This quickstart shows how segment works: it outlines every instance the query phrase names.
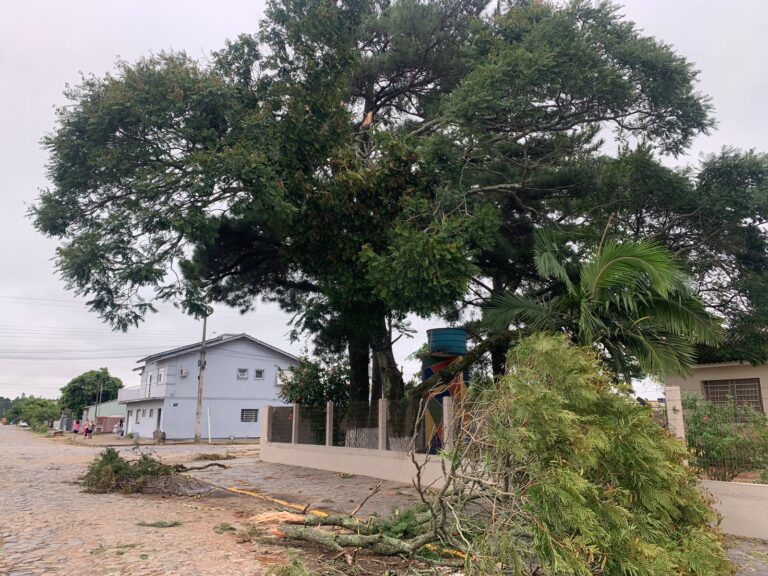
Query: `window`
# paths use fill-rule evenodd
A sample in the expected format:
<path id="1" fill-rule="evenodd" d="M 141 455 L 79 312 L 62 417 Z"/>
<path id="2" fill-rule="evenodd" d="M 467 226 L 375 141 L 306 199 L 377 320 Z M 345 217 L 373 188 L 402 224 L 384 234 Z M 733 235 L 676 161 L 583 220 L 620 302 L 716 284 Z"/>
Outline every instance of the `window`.
<path id="1" fill-rule="evenodd" d="M 133 414 L 133 412 L 132 410 L 128 410 L 127 413 L 127 419 L 128 417 L 129 421 Z"/>
<path id="2" fill-rule="evenodd" d="M 146 409 L 142 409 L 142 417 L 146 417 Z"/>
<path id="3" fill-rule="evenodd" d="M 153 415 L 153 411 L 155 410 L 151 409 L 149 411 L 149 417 L 151 418 Z"/>
<path id="4" fill-rule="evenodd" d="M 264 380 L 264 370 L 260 369 L 254 369 L 254 379 L 257 380 Z"/>
<path id="5" fill-rule="evenodd" d="M 139 424 L 140 422 L 140 415 L 141 411 L 137 409 L 136 412 L 136 421 L 135 419 L 136 424 Z"/>
<path id="6" fill-rule="evenodd" d="M 162 384 L 164 380 L 164 376 L 166 371 L 166 369 L 161 369 L 158 372 L 157 384 Z"/>
<path id="7" fill-rule="evenodd" d="M 241 422 L 258 422 L 258 409 L 241 409 Z"/>
<path id="8" fill-rule="evenodd" d="M 237 379 L 240 380 L 247 380 L 248 378 L 248 369 L 246 368 L 238 368 L 237 371 Z"/>
<path id="9" fill-rule="evenodd" d="M 748 406 L 758 411 L 763 412 L 763 405 L 759 378 L 747 378 L 743 379 L 717 380 L 708 380 L 702 382 L 706 399 L 714 404 L 719 405 L 725 404 L 729 399 L 733 399 L 738 406 Z"/>
<path id="10" fill-rule="evenodd" d="M 152 384 L 153 380 L 153 375 L 154 374 L 150 373 L 148 375 L 148 383 L 151 384 Z"/>

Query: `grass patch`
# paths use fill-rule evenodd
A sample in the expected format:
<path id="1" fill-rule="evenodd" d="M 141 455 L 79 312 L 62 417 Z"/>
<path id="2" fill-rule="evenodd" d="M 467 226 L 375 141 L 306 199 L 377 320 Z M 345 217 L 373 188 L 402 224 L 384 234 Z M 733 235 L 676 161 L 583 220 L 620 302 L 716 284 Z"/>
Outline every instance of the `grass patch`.
<path id="1" fill-rule="evenodd" d="M 219 534 L 234 532 L 236 532 L 236 528 L 230 524 L 226 522 L 222 522 L 214 527 L 214 531 Z"/>
<path id="2" fill-rule="evenodd" d="M 311 573 L 299 560 L 295 559 L 289 564 L 270 568 L 266 575 L 270 576 L 311 576 Z"/>
<path id="3" fill-rule="evenodd" d="M 290 564 L 279 566 L 274 566 L 267 571 L 267 576 L 311 576 L 312 572 L 304 566 L 300 559 L 300 552 L 293 548 L 289 548 L 284 551 L 291 561 Z"/>
<path id="4" fill-rule="evenodd" d="M 229 452 L 223 453 L 202 453 L 198 454 L 191 459 L 194 461 L 208 461 L 231 460 L 237 458 Z"/>
<path id="5" fill-rule="evenodd" d="M 152 523 L 140 522 L 135 525 L 145 527 L 163 528 L 167 528 L 179 526 L 181 525 L 181 522 L 176 520 L 159 520 Z"/>
<path id="6" fill-rule="evenodd" d="M 117 556 L 122 556 L 128 551 L 138 546 L 138 544 L 119 544 L 113 547 Z M 107 552 L 111 547 L 105 547 L 102 543 L 98 547 L 90 550 L 90 555 L 98 555 Z"/>
<path id="7" fill-rule="evenodd" d="M 172 466 L 166 465 L 146 452 L 142 452 L 136 448 L 139 455 L 137 460 L 129 461 L 125 459 L 113 448 L 107 448 L 92 461 L 86 473 L 82 478 L 81 482 L 88 492 L 103 493 L 118 491 L 129 493 L 134 492 L 141 492 L 147 481 L 158 477 L 176 474 L 177 470 Z"/>

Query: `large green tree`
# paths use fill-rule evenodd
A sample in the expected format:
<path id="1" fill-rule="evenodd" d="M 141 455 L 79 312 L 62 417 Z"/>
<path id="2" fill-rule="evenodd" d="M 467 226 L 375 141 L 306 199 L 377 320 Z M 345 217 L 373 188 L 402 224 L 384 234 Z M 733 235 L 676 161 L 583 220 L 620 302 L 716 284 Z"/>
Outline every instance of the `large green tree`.
<path id="1" fill-rule="evenodd" d="M 107 368 L 101 368 L 97 370 L 90 370 L 74 378 L 62 388 L 59 403 L 62 409 L 69 411 L 73 418 L 80 418 L 85 407 L 94 404 L 98 401 L 105 402 L 116 400 L 119 390 L 124 387 L 122 381 L 118 378 L 110 375 Z"/>
<path id="2" fill-rule="evenodd" d="M 246 309 L 258 298 L 275 301 L 296 314 L 295 328 L 313 333 L 321 349 L 349 352 L 353 400 L 368 399 L 371 357 L 376 385 L 394 400 L 402 394 L 403 383 L 392 353 L 392 342 L 410 312 L 458 319 L 462 311 L 500 293 L 544 294 L 554 286 L 536 270 L 533 254 L 535 231 L 587 220 L 589 199 L 608 162 L 599 154 L 601 141 L 613 130 L 619 140 L 641 140 L 654 150 L 677 155 L 712 124 L 707 100 L 695 90 L 696 71 L 667 45 L 642 35 L 609 4 L 577 2 L 563 6 L 516 1 L 490 12 L 487 3 L 473 0 L 387 1 L 272 0 L 259 34 L 237 38 L 204 65 L 182 54 L 165 54 L 119 65 L 116 73 L 100 78 L 89 77 L 68 93 L 73 103 L 60 111 L 56 131 L 46 139 L 52 188 L 44 192 L 32 212 L 38 230 L 63 241 L 57 252 L 57 266 L 72 289 L 88 297 L 92 309 L 117 328 L 127 329 L 154 307 L 141 297 L 151 288 L 154 298 L 178 300 L 191 314 L 204 314 L 211 299 Z M 492 348 L 495 372 L 500 372 L 507 340 Z"/>

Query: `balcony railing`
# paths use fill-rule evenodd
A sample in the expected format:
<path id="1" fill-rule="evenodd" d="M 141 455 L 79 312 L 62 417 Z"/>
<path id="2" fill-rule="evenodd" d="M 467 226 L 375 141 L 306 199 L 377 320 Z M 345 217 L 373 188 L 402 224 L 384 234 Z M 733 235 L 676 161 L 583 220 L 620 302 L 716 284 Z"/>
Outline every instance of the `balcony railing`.
<path id="1" fill-rule="evenodd" d="M 157 385 L 145 386 L 138 386 L 120 389 L 118 392 L 118 401 L 123 403 L 127 402 L 138 401 L 147 399 L 162 398 L 166 397 L 166 384 L 155 384 Z"/>

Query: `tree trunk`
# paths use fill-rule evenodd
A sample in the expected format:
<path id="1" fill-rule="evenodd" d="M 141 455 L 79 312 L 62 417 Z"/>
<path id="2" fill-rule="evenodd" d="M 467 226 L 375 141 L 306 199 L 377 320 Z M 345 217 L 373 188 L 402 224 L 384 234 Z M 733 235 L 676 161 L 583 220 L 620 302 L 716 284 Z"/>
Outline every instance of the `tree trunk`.
<path id="1" fill-rule="evenodd" d="M 350 403 L 358 406 L 368 403 L 370 390 L 369 377 L 369 363 L 370 359 L 369 350 L 369 339 L 367 335 L 363 334 L 350 334 L 348 341 L 348 345 L 350 368 Z"/>
<path id="2" fill-rule="evenodd" d="M 379 320 L 375 336 L 372 340 L 372 347 L 379 370 L 379 375 L 383 397 L 387 398 L 389 407 L 389 420 L 394 426 L 393 430 L 397 433 L 397 429 L 403 420 L 402 414 L 403 410 L 404 386 L 403 378 L 393 354 L 391 334 L 384 317 Z"/>
<path id="3" fill-rule="evenodd" d="M 372 363 L 371 368 L 371 402 L 374 402 L 383 397 L 382 394 L 382 382 L 380 368 L 378 360 L 378 356 L 374 353 L 371 359 Z"/>
<path id="4" fill-rule="evenodd" d="M 506 358 L 509 343 L 508 340 L 504 340 L 490 347 L 492 372 L 494 380 L 498 379 L 499 377 L 503 376 L 505 370 Z"/>

